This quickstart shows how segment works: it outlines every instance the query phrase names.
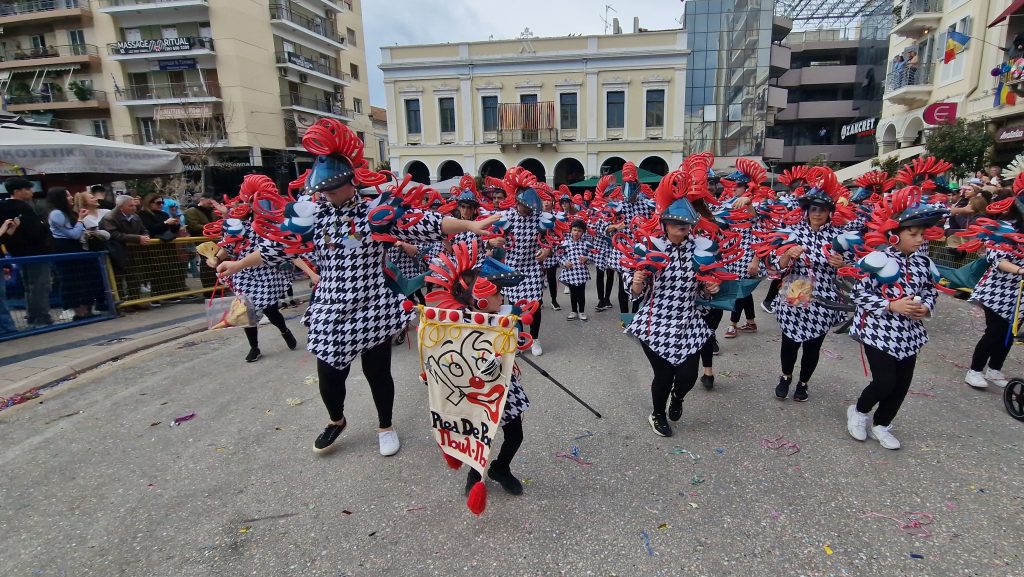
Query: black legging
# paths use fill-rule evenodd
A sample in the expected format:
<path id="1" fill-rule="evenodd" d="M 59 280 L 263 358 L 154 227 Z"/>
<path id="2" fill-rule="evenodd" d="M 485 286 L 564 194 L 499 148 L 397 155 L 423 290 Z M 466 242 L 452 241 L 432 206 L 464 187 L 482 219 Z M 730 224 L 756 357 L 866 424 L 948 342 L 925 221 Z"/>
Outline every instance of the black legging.
<path id="1" fill-rule="evenodd" d="M 522 414 L 502 425 L 502 429 L 504 438 L 497 457 L 491 460 L 490 468 L 497 472 L 506 472 L 510 471 L 510 465 L 512 460 L 523 442 L 523 436 Z"/>
<path id="2" fill-rule="evenodd" d="M 615 272 L 611 269 L 596 268 L 597 290 L 600 304 L 610 303 L 610 299 L 612 291 L 612 286 L 615 280 Z"/>
<path id="3" fill-rule="evenodd" d="M 716 341 L 716 334 L 712 335 L 701 349 L 700 354 L 703 368 L 709 368 L 713 367 L 713 356 L 714 344 Z M 713 331 L 717 330 L 724 315 L 724 309 L 711 308 L 704 318 L 708 326 Z"/>
<path id="4" fill-rule="evenodd" d="M 283 316 L 279 309 L 277 304 L 273 304 L 263 309 L 263 313 L 274 326 L 284 333 L 288 330 Z M 258 348 L 258 327 L 245 327 L 244 331 L 251 348 Z"/>
<path id="5" fill-rule="evenodd" d="M 986 366 L 994 370 L 1001 370 L 1012 344 L 1012 336 L 1010 336 L 1010 323 L 986 306 L 982 306 L 986 322 L 985 332 L 974 349 L 971 364 L 971 370 L 978 371 L 983 371 Z"/>
<path id="6" fill-rule="evenodd" d="M 877 426 L 887 426 L 891 424 L 907 394 L 913 377 L 917 355 L 905 359 L 899 360 L 885 352 L 868 345 L 864 345 L 864 352 L 871 370 L 872 380 L 862 392 L 857 402 L 856 409 L 863 414 L 869 413 L 877 404 L 878 408 L 874 413 L 873 424 Z"/>
<path id="7" fill-rule="evenodd" d="M 695 385 L 698 374 L 698 362 L 701 356 L 695 353 L 687 356 L 680 365 L 673 365 L 664 359 L 645 344 L 641 343 L 643 350 L 649 361 L 654 374 L 651 387 L 652 398 L 655 415 L 664 415 L 670 394 L 674 394 L 678 398 L 682 400 L 685 396 Z"/>
<path id="8" fill-rule="evenodd" d="M 553 305 L 557 303 L 557 267 L 552 267 L 544 269 Z"/>
<path id="9" fill-rule="evenodd" d="M 782 283 L 783 278 L 778 278 L 772 280 L 769 286 L 769 289 L 767 293 L 763 302 L 769 304 L 773 302 L 778 294 Z"/>
<path id="10" fill-rule="evenodd" d="M 816 338 L 801 342 L 793 340 L 783 334 L 780 353 L 782 374 L 792 376 L 799 349 L 803 346 L 803 354 L 801 358 L 801 367 L 798 382 L 806 384 L 811 377 L 819 361 L 821 347 L 828 332 Z"/>
<path id="11" fill-rule="evenodd" d="M 633 301 L 627 294 L 622 273 L 618 272 L 618 302 L 620 310 L 620 313 L 637 313 L 642 303 L 642 299 L 640 299 Z"/>
<path id="12" fill-rule="evenodd" d="M 419 304 L 426 306 L 426 302 L 424 294 L 423 289 L 416 290 L 411 296 L 411 300 Z"/>
<path id="13" fill-rule="evenodd" d="M 368 382 L 378 415 L 379 428 L 391 428 L 394 397 L 394 383 L 391 373 L 391 339 L 387 340 L 361 354 L 362 371 Z M 318 358 L 317 365 L 320 394 L 332 421 L 341 421 L 344 416 L 344 406 L 346 394 L 346 381 L 352 364 L 338 369 Z"/>
<path id="14" fill-rule="evenodd" d="M 729 316 L 732 323 L 737 323 L 741 317 L 741 313 L 745 314 L 746 320 L 752 322 L 755 318 L 755 312 L 753 295 L 748 295 L 748 296 L 735 300 L 734 309 Z"/>
<path id="15" fill-rule="evenodd" d="M 530 331 L 531 337 L 535 340 L 539 338 L 540 327 L 541 323 L 541 318 L 543 307 L 543 301 L 540 301 L 539 305 L 536 311 L 533 316 L 533 321 L 530 326 Z"/>
<path id="16" fill-rule="evenodd" d="M 567 285 L 570 292 L 570 300 L 572 312 L 579 313 L 584 313 L 586 304 L 585 301 L 586 284 L 582 284 L 580 285 Z"/>

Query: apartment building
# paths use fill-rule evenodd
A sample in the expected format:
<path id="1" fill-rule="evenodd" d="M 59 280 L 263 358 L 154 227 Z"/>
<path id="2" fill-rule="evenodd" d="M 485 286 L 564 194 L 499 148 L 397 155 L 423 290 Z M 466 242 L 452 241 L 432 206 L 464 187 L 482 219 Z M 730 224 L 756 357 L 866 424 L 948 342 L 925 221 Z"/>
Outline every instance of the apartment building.
<path id="1" fill-rule="evenodd" d="M 379 161 L 370 115 L 360 0 L 31 0 L 0 7 L 1 42 L 15 56 L 0 63 L 0 75 L 9 66 L 17 69 L 14 79 L 28 78 L 32 103 L 16 104 L 14 86 L 7 90 L 10 111 L 29 106 L 55 115 L 65 128 L 139 144 L 181 151 L 192 170 L 210 166 L 207 182 L 229 191 L 248 171 L 257 170 L 288 179 L 312 161 L 301 147 L 301 135 L 320 117 L 338 118 L 364 137 L 371 162 Z M 89 85 L 91 100 L 54 103 L 55 87 L 62 87 L 65 101 L 75 100 L 72 80 Z"/>
<path id="2" fill-rule="evenodd" d="M 970 120 L 985 120 L 996 137 L 996 160 L 1003 163 L 1019 153 L 1024 136 L 1024 104 L 1002 103 L 996 99 L 1000 83 L 1024 97 L 1020 60 L 1024 43 L 1024 2 L 1004 0 L 904 0 L 897 2 L 889 50 L 890 65 L 886 76 L 883 108 L 877 132 L 880 149 L 883 153 L 922 143 L 926 140 L 929 127 L 945 119 L 960 117 Z M 945 57 L 947 41 L 952 31 L 969 37 L 966 45 L 951 60 Z M 947 105 L 939 108 L 932 106 L 940 103 Z"/>

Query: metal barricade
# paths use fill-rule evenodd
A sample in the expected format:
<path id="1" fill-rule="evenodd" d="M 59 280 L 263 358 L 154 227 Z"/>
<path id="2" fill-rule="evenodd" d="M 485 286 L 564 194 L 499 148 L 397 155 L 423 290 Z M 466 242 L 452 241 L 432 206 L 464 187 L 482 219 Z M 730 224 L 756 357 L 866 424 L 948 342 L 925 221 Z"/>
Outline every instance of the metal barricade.
<path id="1" fill-rule="evenodd" d="M 0 295 L 0 341 L 26 336 L 109 319 L 116 316 L 107 252 L 78 252 L 27 257 L 10 257 L 0 259 L 0 267 L 3 271 L 3 290 Z"/>
<path id="2" fill-rule="evenodd" d="M 113 279 L 112 284 L 115 288 L 115 300 L 119 307 L 137 306 L 146 307 L 165 301 L 177 302 L 183 299 L 198 299 L 211 292 L 216 282 L 216 272 L 207 266 L 204 258 L 197 254 L 195 247 L 210 240 L 204 237 L 181 237 L 169 241 L 151 240 L 147 245 L 127 245 L 125 262 L 120 266 L 112 263 Z"/>

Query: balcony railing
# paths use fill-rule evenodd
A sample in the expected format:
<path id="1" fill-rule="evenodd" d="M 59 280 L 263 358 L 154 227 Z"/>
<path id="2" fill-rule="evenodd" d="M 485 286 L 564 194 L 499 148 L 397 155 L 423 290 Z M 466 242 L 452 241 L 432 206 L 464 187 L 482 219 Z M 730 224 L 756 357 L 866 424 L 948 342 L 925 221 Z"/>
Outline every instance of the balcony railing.
<path id="1" fill-rule="evenodd" d="M 351 111 L 344 108 L 339 104 L 325 99 L 305 97 L 294 93 L 281 94 L 282 106 L 289 107 L 299 107 L 340 116 L 351 117 Z"/>
<path id="2" fill-rule="evenodd" d="M 94 90 L 87 94 L 87 98 L 81 99 L 76 97 L 73 91 L 52 92 L 36 92 L 29 94 L 12 94 L 7 96 L 7 105 L 42 104 L 52 103 L 83 102 L 107 102 L 105 91 Z"/>
<path id="3" fill-rule="evenodd" d="M 214 43 L 212 38 L 206 37 L 190 37 L 164 38 L 130 41 L 123 41 L 107 44 L 108 53 L 112 55 L 128 55 L 171 54 L 178 52 L 196 50 L 214 50 Z"/>
<path id="4" fill-rule="evenodd" d="M 10 49 L 0 53 L 0 61 L 5 62 L 46 58 L 68 57 L 79 56 L 91 56 L 98 55 L 98 50 L 95 45 L 87 44 L 75 44 L 71 45 L 43 46 L 25 49 Z"/>
<path id="5" fill-rule="evenodd" d="M 117 101 L 150 100 L 182 100 L 198 98 L 221 98 L 219 83 L 211 82 L 201 83 L 197 82 L 191 83 L 153 84 L 130 86 L 117 92 Z"/>
<path id="6" fill-rule="evenodd" d="M 509 144 L 552 143 L 557 142 L 558 135 L 556 121 L 555 103 L 550 101 L 531 103 L 505 103 L 499 104 L 499 118 L 498 143 L 503 144 Z"/>
<path id="7" fill-rule="evenodd" d="M 276 53 L 276 62 L 279 64 L 291 64 L 295 66 L 319 73 L 348 82 L 351 82 L 351 75 L 343 72 L 335 65 L 315 61 L 311 58 L 295 52 L 286 52 L 282 51 Z"/>
<path id="8" fill-rule="evenodd" d="M 895 10 L 896 22 L 898 24 L 915 15 L 921 13 L 941 13 L 943 10 L 943 0 L 907 0 L 901 6 L 897 6 Z"/>
<path id="9" fill-rule="evenodd" d="M 934 67 L 934 63 L 927 63 L 927 64 L 916 66 L 909 66 L 905 65 L 895 70 L 890 71 L 887 75 L 886 80 L 885 92 L 888 94 L 909 86 L 922 86 L 931 85 L 933 81 Z"/>
<path id="10" fill-rule="evenodd" d="M 0 6 L 0 17 L 11 16 L 60 10 L 79 8 L 89 10 L 89 0 L 27 0 L 6 3 Z"/>
<path id="11" fill-rule="evenodd" d="M 555 143 L 558 139 L 558 133 L 557 129 L 551 128 L 545 129 L 502 129 L 498 131 L 498 144 L 532 144 Z"/>
<path id="12" fill-rule="evenodd" d="M 284 4 L 270 4 L 270 15 L 271 19 L 288 21 L 315 34 L 340 44 L 345 44 L 345 39 L 337 34 L 336 25 L 334 19 L 320 18 L 312 18 L 296 12 L 294 7 Z"/>
<path id="13" fill-rule="evenodd" d="M 109 8 L 138 7 L 142 8 L 149 7 L 158 7 L 162 5 L 170 5 L 176 3 L 181 3 L 181 0 L 98 0 L 99 4 L 101 8 Z M 207 5 L 207 0 L 195 0 L 196 3 L 200 2 Z"/>

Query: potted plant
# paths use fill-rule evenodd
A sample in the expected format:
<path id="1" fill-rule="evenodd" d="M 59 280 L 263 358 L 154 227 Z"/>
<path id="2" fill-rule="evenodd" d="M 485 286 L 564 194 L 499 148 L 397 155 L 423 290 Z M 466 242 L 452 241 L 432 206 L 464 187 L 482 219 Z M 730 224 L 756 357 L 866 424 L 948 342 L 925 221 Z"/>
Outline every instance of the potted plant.
<path id="1" fill-rule="evenodd" d="M 92 87 L 78 82 L 79 81 L 71 81 L 68 85 L 68 87 L 79 101 L 84 101 L 91 100 L 94 92 Z"/>
<path id="2" fill-rule="evenodd" d="M 12 104 L 21 104 L 31 102 L 32 97 L 30 86 L 24 82 L 17 82 L 10 85 L 10 98 L 9 102 Z"/>

